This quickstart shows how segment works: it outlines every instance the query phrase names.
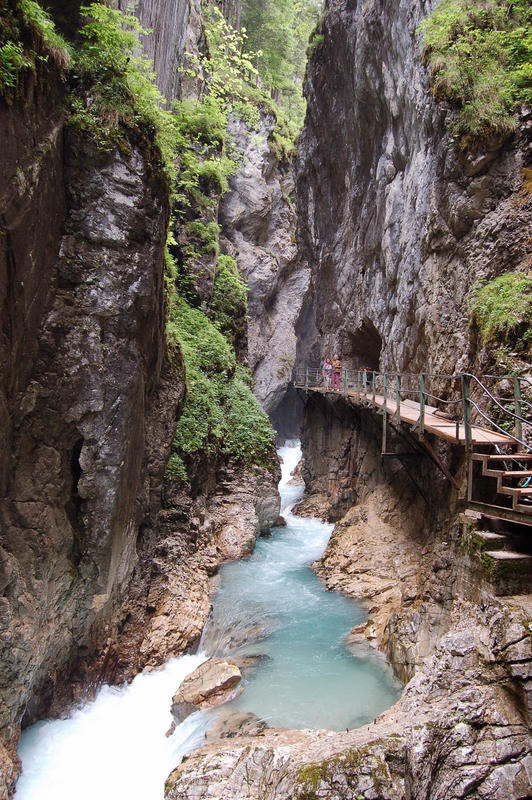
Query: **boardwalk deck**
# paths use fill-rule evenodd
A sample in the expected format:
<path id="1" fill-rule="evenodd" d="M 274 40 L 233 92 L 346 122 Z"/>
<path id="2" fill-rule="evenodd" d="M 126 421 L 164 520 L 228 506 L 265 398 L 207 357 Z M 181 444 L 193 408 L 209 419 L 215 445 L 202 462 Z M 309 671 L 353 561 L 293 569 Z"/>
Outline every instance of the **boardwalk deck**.
<path id="1" fill-rule="evenodd" d="M 438 414 L 436 408 L 425 404 L 424 411 L 424 431 L 452 443 L 466 444 L 465 426 Z M 386 404 L 386 411 L 390 417 L 397 417 L 397 405 L 395 399 L 388 398 L 385 403 L 384 396 L 370 393 L 357 393 L 350 390 L 347 396 L 354 404 L 371 405 L 382 411 Z M 515 445 L 515 440 L 510 436 L 478 426 L 471 425 L 471 441 L 473 445 Z M 399 412 L 400 420 L 413 426 L 417 424 L 420 418 L 421 408 L 420 404 L 412 400 L 408 399 L 401 401 Z M 307 388 L 308 391 L 320 393 L 334 393 L 319 387 Z"/>
<path id="2" fill-rule="evenodd" d="M 527 484 L 532 476 L 532 404 L 523 399 L 522 379 L 514 378 L 513 398 L 497 398 L 477 377 L 467 373 L 452 376 L 379 373 L 362 370 L 356 372 L 344 371 L 339 390 L 324 387 L 321 370 L 314 368 L 297 368 L 294 373 L 294 386 L 305 391 L 329 395 L 339 394 L 355 407 L 366 408 L 382 415 L 382 457 L 401 457 L 408 454 L 387 451 L 387 433 L 389 425 L 403 423 L 416 432 L 429 456 L 458 491 L 465 489 L 463 499 L 465 506 L 479 514 L 532 527 L 532 488 Z M 451 444 L 465 446 L 465 482 L 452 473 L 424 434 L 431 434 Z M 473 424 L 472 418 L 484 419 L 489 427 Z M 504 451 L 497 454 L 489 451 L 502 446 Z M 496 485 L 486 482 L 484 478 L 496 478 Z M 441 380 L 448 383 L 447 391 L 441 389 Z M 507 433 L 500 429 L 502 424 L 514 433 Z M 462 420 L 453 419 L 454 414 L 464 416 Z M 471 395 L 472 384 L 475 390 L 474 400 Z M 494 375 L 483 379 L 494 381 Z M 428 403 L 436 402 L 439 408 Z"/>

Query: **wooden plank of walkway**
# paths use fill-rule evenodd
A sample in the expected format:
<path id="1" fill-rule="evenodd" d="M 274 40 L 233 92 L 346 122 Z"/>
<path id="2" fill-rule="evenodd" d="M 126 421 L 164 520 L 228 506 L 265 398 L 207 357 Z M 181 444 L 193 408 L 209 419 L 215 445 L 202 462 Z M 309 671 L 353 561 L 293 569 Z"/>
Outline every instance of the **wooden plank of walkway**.
<path id="1" fill-rule="evenodd" d="M 463 424 L 458 424 L 458 439 L 457 436 L 457 423 L 436 414 L 436 408 L 429 406 L 425 406 L 424 431 L 450 442 L 465 444 L 465 428 Z M 471 426 L 471 440 L 473 444 L 482 445 L 496 444 L 515 445 L 515 440 L 505 434 L 476 426 Z M 399 412 L 401 421 L 413 425 L 418 422 L 420 414 L 420 404 L 412 400 L 408 399 L 401 402 Z M 347 396 L 355 404 L 374 405 L 381 411 L 384 407 L 384 397 L 376 394 L 374 402 L 372 393 L 359 394 L 350 391 Z M 387 398 L 386 405 L 386 412 L 392 416 L 396 414 L 397 406 L 395 399 Z M 317 391 L 321 393 L 328 393 L 322 388 L 314 388 L 309 391 Z"/>

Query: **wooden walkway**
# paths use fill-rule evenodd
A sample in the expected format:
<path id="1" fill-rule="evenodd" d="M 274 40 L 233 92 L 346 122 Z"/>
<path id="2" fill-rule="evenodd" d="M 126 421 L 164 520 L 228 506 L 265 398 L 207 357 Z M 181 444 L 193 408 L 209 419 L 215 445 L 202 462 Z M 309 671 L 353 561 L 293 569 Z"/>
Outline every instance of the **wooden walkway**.
<path id="1" fill-rule="evenodd" d="M 444 416 L 434 407 L 424 405 L 423 431 L 427 432 L 454 444 L 466 444 L 465 426 Z M 471 425 L 471 444 L 476 445 L 514 445 L 515 441 L 512 437 L 480 426 Z M 382 412 L 385 406 L 384 397 L 376 394 L 374 398 L 372 393 L 356 393 L 350 390 L 347 395 L 341 392 L 330 390 L 325 390 L 320 387 L 309 387 L 307 391 L 323 394 L 341 394 L 346 397 L 355 405 L 373 406 Z M 421 415 L 421 404 L 409 399 L 401 400 L 399 413 L 400 421 L 414 426 L 418 425 Z M 397 420 L 397 402 L 389 397 L 386 401 L 386 411 L 389 416 Z"/>
<path id="2" fill-rule="evenodd" d="M 453 443 L 466 444 L 465 426 L 440 414 L 436 408 L 425 404 L 423 430 L 445 440 Z M 515 440 L 505 434 L 478 426 L 471 425 L 471 444 L 476 445 L 515 444 Z M 413 426 L 418 424 L 421 416 L 421 404 L 412 400 L 401 400 L 399 412 L 400 420 Z M 384 396 L 376 395 L 374 401 L 371 393 L 362 394 L 360 398 L 353 392 L 349 392 L 348 397 L 355 403 L 371 404 L 382 411 L 385 406 Z M 386 401 L 386 413 L 397 418 L 397 402 L 389 397 Z"/>
<path id="3" fill-rule="evenodd" d="M 532 404 L 522 397 L 520 378 L 515 378 L 514 398 L 502 402 L 475 376 L 467 374 L 455 376 L 392 374 L 370 372 L 363 370 L 353 373 L 345 370 L 338 390 L 323 386 L 321 370 L 314 368 L 295 369 L 293 386 L 306 392 L 339 397 L 356 407 L 372 410 L 382 416 L 382 457 L 403 458 L 411 453 L 387 452 L 388 426 L 405 424 L 415 433 L 423 448 L 457 490 L 462 491 L 461 479 L 451 473 L 426 436 L 432 435 L 451 444 L 465 446 L 465 506 L 481 514 L 532 526 L 532 448 L 529 443 L 532 420 Z M 427 388 L 427 379 L 447 379 L 452 391 L 445 390 L 443 399 L 434 388 Z M 488 490 L 485 478 L 496 479 L 495 498 Z M 485 419 L 487 427 L 473 423 L 473 415 L 480 420 Z M 501 430 L 502 424 L 511 426 L 514 434 Z M 436 402 L 448 411 L 429 405 L 427 401 Z M 469 387 L 473 382 L 476 392 L 473 400 Z M 479 402 L 480 389 L 485 402 L 483 407 Z M 492 411 L 497 406 L 498 416 Z M 417 399 L 407 398 L 408 393 Z"/>

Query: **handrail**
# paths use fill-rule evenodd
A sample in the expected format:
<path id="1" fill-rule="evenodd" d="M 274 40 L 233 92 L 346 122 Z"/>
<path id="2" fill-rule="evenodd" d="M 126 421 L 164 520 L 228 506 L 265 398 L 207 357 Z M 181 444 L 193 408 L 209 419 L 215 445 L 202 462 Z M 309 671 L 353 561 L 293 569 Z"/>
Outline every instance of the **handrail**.
<path id="1" fill-rule="evenodd" d="M 487 422 L 498 430 L 505 435 L 510 437 L 516 442 L 526 447 L 530 447 L 526 443 L 522 441 L 517 437 L 507 431 L 492 420 L 483 412 L 475 401 L 471 400 L 471 404 L 476 410 Z"/>
<path id="2" fill-rule="evenodd" d="M 414 426 L 423 434 L 427 401 L 431 400 L 443 405 L 452 406 L 462 405 L 462 414 L 466 444 L 470 447 L 472 439 L 472 409 L 494 429 L 504 434 L 527 450 L 532 450 L 532 444 L 528 443 L 523 433 L 523 425 L 532 433 L 532 420 L 523 415 L 523 410 L 532 408 L 532 402 L 522 396 L 522 382 L 532 387 L 532 380 L 518 376 L 483 376 L 483 380 L 470 373 L 448 375 L 437 373 L 415 373 L 379 372 L 375 370 L 364 369 L 354 370 L 343 369 L 340 378 L 340 391 L 347 395 L 350 387 L 358 399 L 377 407 L 376 395 L 384 392 L 385 406 L 380 413 L 384 415 L 384 425 L 389 413 L 399 421 L 402 398 L 412 396 L 416 398 L 420 408 L 419 418 Z M 306 388 L 316 388 L 324 382 L 321 368 L 308 368 L 294 367 L 294 384 Z M 510 433 L 502 427 L 496 419 L 480 407 L 478 402 L 471 397 L 472 388 L 480 390 L 481 396 L 486 398 L 512 422 L 515 432 Z M 432 379 L 460 382 L 460 396 L 455 399 L 445 399 L 427 389 L 427 381 Z M 508 380 L 512 382 L 513 390 L 511 398 L 498 397 L 482 382 L 488 380 Z M 396 412 L 388 412 L 388 401 L 390 397 L 395 398 Z M 330 383 L 323 387 L 326 392 L 332 388 Z M 304 369 L 305 380 L 300 379 Z M 459 422 L 455 419 L 457 427 L 457 440 Z"/>
<path id="3" fill-rule="evenodd" d="M 526 424 L 530 424 L 530 421 L 510 411 L 498 401 L 496 397 L 492 395 L 489 391 L 476 376 L 466 373 L 471 378 L 483 389 L 490 399 L 494 401 L 496 405 L 515 419 L 525 423 Z"/>

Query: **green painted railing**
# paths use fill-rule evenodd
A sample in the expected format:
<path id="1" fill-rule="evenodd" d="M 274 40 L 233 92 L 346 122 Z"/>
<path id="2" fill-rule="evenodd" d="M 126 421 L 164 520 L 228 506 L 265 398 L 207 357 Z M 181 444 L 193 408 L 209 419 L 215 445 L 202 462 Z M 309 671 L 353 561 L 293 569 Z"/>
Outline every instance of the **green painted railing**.
<path id="1" fill-rule="evenodd" d="M 525 398 L 532 397 L 532 384 L 530 380 L 515 376 L 484 376 L 480 378 L 469 373 L 451 375 L 435 374 L 389 373 L 363 369 L 355 370 L 343 369 L 339 375 L 327 377 L 320 368 L 295 366 L 293 374 L 294 387 L 305 389 L 320 389 L 326 392 L 336 392 L 353 398 L 362 405 L 372 405 L 384 416 L 383 425 L 384 437 L 387 417 L 394 418 L 397 423 L 400 419 L 400 403 L 410 399 L 419 404 L 419 416 L 413 427 L 421 434 L 425 431 L 426 409 L 437 406 L 438 412 L 456 423 L 456 439 L 470 447 L 472 440 L 472 426 L 476 425 L 503 433 L 521 448 L 532 451 L 532 402 Z M 386 409 L 387 399 L 395 399 L 396 409 L 392 415 Z M 384 398 L 383 409 L 377 402 L 377 397 Z M 460 438 L 459 426 L 463 426 L 464 436 Z"/>

